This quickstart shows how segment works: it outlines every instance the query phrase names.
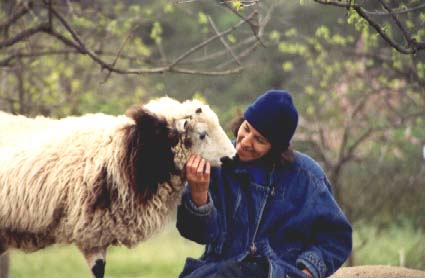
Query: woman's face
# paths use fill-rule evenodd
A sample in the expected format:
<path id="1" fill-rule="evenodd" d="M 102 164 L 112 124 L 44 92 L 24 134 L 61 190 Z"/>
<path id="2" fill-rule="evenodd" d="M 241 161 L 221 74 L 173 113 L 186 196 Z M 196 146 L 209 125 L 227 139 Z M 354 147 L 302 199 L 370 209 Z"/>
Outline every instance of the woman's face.
<path id="1" fill-rule="evenodd" d="M 236 147 L 237 152 L 240 160 L 245 162 L 255 160 L 260 158 L 267 154 L 271 147 L 271 143 L 255 129 L 245 120 L 240 126 L 237 134 Z"/>

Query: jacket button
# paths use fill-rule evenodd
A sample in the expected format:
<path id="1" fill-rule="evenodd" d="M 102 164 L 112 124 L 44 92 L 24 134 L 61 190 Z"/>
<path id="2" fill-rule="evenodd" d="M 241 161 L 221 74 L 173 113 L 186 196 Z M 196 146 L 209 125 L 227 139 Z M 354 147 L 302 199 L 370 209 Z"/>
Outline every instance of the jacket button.
<path id="1" fill-rule="evenodd" d="M 276 196 L 275 195 L 275 189 L 273 186 L 270 193 L 271 198 L 272 197 Z"/>
<path id="2" fill-rule="evenodd" d="M 255 245 L 256 244 L 252 244 L 250 248 L 250 251 L 251 255 L 255 255 L 257 251 L 257 249 Z"/>

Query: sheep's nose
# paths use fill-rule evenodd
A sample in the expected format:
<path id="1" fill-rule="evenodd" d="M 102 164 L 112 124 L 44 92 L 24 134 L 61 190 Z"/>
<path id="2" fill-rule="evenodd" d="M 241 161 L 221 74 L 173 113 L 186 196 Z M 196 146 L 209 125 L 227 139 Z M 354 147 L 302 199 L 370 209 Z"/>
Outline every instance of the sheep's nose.
<path id="1" fill-rule="evenodd" d="M 231 161 L 233 158 L 232 158 L 228 156 L 224 156 L 220 158 L 220 162 L 223 164 L 224 164 Z"/>
<path id="2" fill-rule="evenodd" d="M 185 147 L 188 148 L 192 147 L 192 140 L 189 138 L 185 138 L 183 144 L 184 142 Z"/>
<path id="3" fill-rule="evenodd" d="M 223 169 L 224 168 L 231 167 L 235 160 L 235 157 L 230 158 L 229 156 L 224 156 L 220 158 L 220 161 Z"/>

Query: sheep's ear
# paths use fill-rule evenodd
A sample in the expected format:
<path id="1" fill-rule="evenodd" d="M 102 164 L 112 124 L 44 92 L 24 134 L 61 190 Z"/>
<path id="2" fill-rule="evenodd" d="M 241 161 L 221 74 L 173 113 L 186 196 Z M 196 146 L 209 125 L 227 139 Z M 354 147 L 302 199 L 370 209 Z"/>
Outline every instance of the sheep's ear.
<path id="1" fill-rule="evenodd" d="M 179 132 L 185 132 L 187 129 L 189 124 L 188 119 L 180 119 L 175 121 L 175 129 Z"/>

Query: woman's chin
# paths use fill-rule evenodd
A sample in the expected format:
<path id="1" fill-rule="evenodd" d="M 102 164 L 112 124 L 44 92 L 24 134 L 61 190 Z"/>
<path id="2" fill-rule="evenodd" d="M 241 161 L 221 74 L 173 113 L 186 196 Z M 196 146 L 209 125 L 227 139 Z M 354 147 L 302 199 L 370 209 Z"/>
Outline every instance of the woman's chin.
<path id="1" fill-rule="evenodd" d="M 242 152 L 238 152 L 238 156 L 240 161 L 245 162 L 247 162 L 253 160 L 252 156 L 250 155 L 248 155 Z"/>

